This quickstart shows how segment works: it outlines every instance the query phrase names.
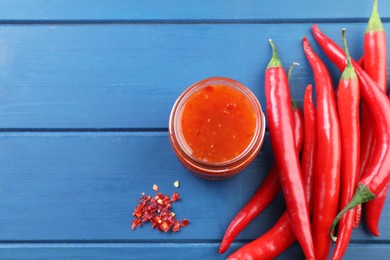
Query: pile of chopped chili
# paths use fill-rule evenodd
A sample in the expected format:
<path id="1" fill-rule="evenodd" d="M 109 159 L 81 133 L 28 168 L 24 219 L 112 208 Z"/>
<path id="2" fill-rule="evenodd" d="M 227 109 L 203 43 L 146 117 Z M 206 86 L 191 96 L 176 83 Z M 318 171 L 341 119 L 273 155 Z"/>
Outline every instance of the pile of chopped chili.
<path id="1" fill-rule="evenodd" d="M 131 228 L 134 230 L 137 226 L 141 226 L 147 222 L 151 222 L 153 228 L 165 232 L 171 231 L 175 232 L 179 231 L 182 227 L 186 227 L 190 222 L 185 218 L 180 221 L 175 218 L 175 213 L 171 211 L 172 203 L 180 200 L 180 195 L 175 191 L 171 197 L 160 192 L 158 192 L 158 188 L 153 188 L 156 192 L 155 196 L 146 195 L 143 193 L 133 213 L 134 219 Z"/>

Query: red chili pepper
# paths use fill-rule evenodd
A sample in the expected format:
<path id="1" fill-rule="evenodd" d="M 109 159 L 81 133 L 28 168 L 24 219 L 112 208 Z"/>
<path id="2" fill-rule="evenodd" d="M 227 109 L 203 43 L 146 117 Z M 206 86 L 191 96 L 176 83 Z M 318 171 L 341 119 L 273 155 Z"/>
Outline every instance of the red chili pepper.
<path id="1" fill-rule="evenodd" d="M 330 232 L 332 236 L 335 227 L 343 215 L 349 210 L 359 205 L 375 198 L 388 184 L 390 180 L 390 116 L 390 101 L 368 74 L 356 64 L 353 60 L 352 62 L 359 80 L 361 99 L 368 106 L 374 125 L 376 143 L 372 161 L 366 172 L 364 172 L 360 179 L 354 196 L 347 206 L 339 213 L 333 222 Z M 328 57 L 332 60 L 337 67 L 341 70 L 346 66 L 346 62 L 345 55 L 342 49 L 329 38 L 320 31 L 317 25 L 313 25 L 312 30 L 315 38 Z"/>
<path id="2" fill-rule="evenodd" d="M 277 169 L 275 164 L 268 173 L 267 177 L 266 177 L 257 191 L 252 197 L 245 205 L 237 214 L 231 222 L 226 230 L 219 249 L 219 253 L 222 254 L 228 249 L 235 238 L 249 223 L 265 209 L 276 196 L 279 192 L 281 187 L 280 186 Z"/>
<path id="3" fill-rule="evenodd" d="M 376 198 L 366 203 L 365 208 L 365 217 L 366 225 L 368 229 L 374 236 L 378 236 L 380 235 L 379 228 L 379 223 L 382 211 L 385 204 L 388 192 L 389 187 L 388 183 L 385 188 L 376 196 Z"/>
<path id="4" fill-rule="evenodd" d="M 387 84 L 387 59 L 386 36 L 378 11 L 378 1 L 375 0 L 372 11 L 364 37 L 364 61 L 365 67 L 364 69 L 371 78 L 376 82 L 383 92 L 386 92 Z M 366 212 L 365 217 L 367 228 L 374 236 L 379 236 L 379 230 L 378 226 L 381 214 L 387 195 L 387 187 L 385 190 L 379 194 L 374 200 L 367 202 L 365 208 Z M 372 158 L 372 153 L 367 151 L 374 151 L 375 139 L 369 113 L 364 105 L 363 110 L 363 121 L 368 121 L 368 124 L 364 124 L 370 129 L 371 138 L 368 139 L 369 143 L 363 148 L 365 152 L 369 154 L 367 159 L 368 163 Z M 367 162 L 362 168 L 363 171 L 367 169 Z M 369 118 L 369 121 L 364 119 Z"/>
<path id="5" fill-rule="evenodd" d="M 268 119 L 268 125 L 272 147 L 274 153 L 275 161 L 279 171 L 279 177 L 287 207 L 288 214 L 292 228 L 302 248 L 307 259 L 314 259 L 314 252 L 309 215 L 308 205 L 306 200 L 298 154 L 295 148 L 295 142 L 293 132 L 294 120 L 291 102 L 290 91 L 288 85 L 287 76 L 277 55 L 276 48 L 271 39 L 270 41 L 273 51 L 273 55 L 271 60 L 267 67 L 265 74 L 265 94 L 267 103 L 266 108 Z"/>
<path id="6" fill-rule="evenodd" d="M 331 79 L 329 73 L 324 64 L 312 49 L 307 39 L 303 37 L 303 48 L 306 56 L 313 70 L 316 88 L 318 134 L 318 146 L 317 161 L 322 163 L 317 164 L 316 174 L 314 186 L 315 191 L 313 205 L 313 217 L 312 221 L 313 229 L 313 237 L 315 246 L 316 259 L 327 259 L 329 253 L 331 248 L 331 242 L 328 237 L 329 229 L 333 220 L 337 213 L 337 209 L 339 197 L 340 177 L 340 160 L 341 156 L 340 131 L 337 114 L 335 97 Z"/>
<path id="7" fill-rule="evenodd" d="M 360 161 L 360 166 L 359 177 L 361 174 L 362 170 L 364 166 L 361 166 L 369 162 L 368 155 L 369 154 L 365 155 L 364 154 L 369 152 L 369 149 L 363 147 L 363 143 L 369 143 L 366 141 L 361 141 L 363 140 L 367 140 L 367 138 L 368 132 L 365 130 L 368 128 L 363 126 L 365 125 L 371 125 L 371 123 L 364 123 L 362 119 L 363 116 L 361 116 L 360 131 Z M 362 213 L 362 209 L 361 205 L 358 205 L 357 207 L 353 209 L 354 218 L 352 226 L 355 229 L 359 226 L 361 218 Z M 357 63 L 360 67 L 364 69 L 364 56 L 361 56 L 357 61 Z M 370 118 L 365 118 L 365 120 L 366 120 Z"/>
<path id="8" fill-rule="evenodd" d="M 341 139 L 341 151 L 340 206 L 341 210 L 345 207 L 354 195 L 359 175 L 360 138 L 359 114 L 360 96 L 358 79 L 352 65 L 346 41 L 345 34 L 346 30 L 342 29 L 342 36 L 348 63 L 341 76 L 338 87 L 337 104 L 340 127 Z M 337 243 L 333 252 L 332 260 L 341 259 L 345 252 L 348 246 L 352 232 L 354 218 L 355 216 L 353 211 L 349 211 L 345 217 L 341 219 L 339 226 Z"/>
<path id="9" fill-rule="evenodd" d="M 258 188 L 256 192 L 243 208 L 238 213 L 230 223 L 225 233 L 219 249 L 219 253 L 222 254 L 228 249 L 235 238 L 245 227 L 269 205 L 280 191 L 281 189 L 278 175 L 279 175 L 276 165 L 273 165 L 267 176 Z M 303 118 L 302 111 L 293 102 L 294 120 L 294 133 L 297 151 L 300 153 L 303 143 L 304 130 L 303 125 Z"/>
<path id="10" fill-rule="evenodd" d="M 368 109 L 364 103 L 363 103 L 361 108 L 362 112 L 361 119 L 361 140 L 360 149 L 361 153 L 360 160 L 360 168 L 359 175 L 361 176 L 367 169 L 372 159 L 373 152 L 373 148 L 375 144 L 373 127 L 373 123 L 369 113 Z M 359 225 L 361 216 L 361 210 L 362 212 L 361 204 L 354 209 L 355 213 L 354 229 Z"/>
<path id="11" fill-rule="evenodd" d="M 313 204 L 314 175 L 316 170 L 317 148 L 318 139 L 317 134 L 317 113 L 314 104 L 312 94 L 312 85 L 309 84 L 306 89 L 304 96 L 303 106 L 304 110 L 304 134 L 305 132 L 303 151 L 302 149 L 301 164 L 303 177 L 305 181 L 305 187 L 306 195 L 309 206 L 310 212 L 312 212 Z"/>
<path id="12" fill-rule="evenodd" d="M 378 0 L 374 0 L 374 3 L 372 11 L 364 36 L 364 69 L 367 73 L 378 85 L 383 91 L 386 91 L 387 85 L 387 55 L 386 38 L 386 34 L 378 12 Z"/>
<path id="13" fill-rule="evenodd" d="M 241 248 L 228 257 L 229 260 L 254 259 L 274 259 L 290 246 L 296 239 L 294 232 L 291 227 L 289 218 L 287 212 L 285 212 L 275 225 L 266 233 L 262 236 Z M 304 144 L 302 155 L 302 172 L 309 206 L 312 196 L 312 188 L 314 173 L 317 148 L 317 124 L 316 113 L 312 97 L 312 87 L 310 84 L 306 90 L 304 98 L 304 127 L 305 131 Z"/>

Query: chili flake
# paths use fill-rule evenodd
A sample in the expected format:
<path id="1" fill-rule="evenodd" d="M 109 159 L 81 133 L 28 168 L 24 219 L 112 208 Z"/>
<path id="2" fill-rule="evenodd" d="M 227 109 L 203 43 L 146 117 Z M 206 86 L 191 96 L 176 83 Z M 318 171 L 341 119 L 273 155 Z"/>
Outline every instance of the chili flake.
<path id="1" fill-rule="evenodd" d="M 174 192 L 171 199 L 172 201 L 173 202 L 174 202 L 180 199 L 180 197 L 178 193 L 176 192 Z"/>
<path id="2" fill-rule="evenodd" d="M 134 219 L 132 222 L 131 228 L 134 230 L 137 226 L 141 226 L 147 222 L 151 222 L 153 228 L 165 232 L 169 231 L 176 232 L 180 230 L 180 228 L 186 227 L 189 223 L 188 219 L 184 219 L 180 221 L 175 218 L 175 213 L 171 211 L 171 206 L 173 202 L 180 200 L 180 195 L 176 192 L 174 192 L 170 199 L 168 195 L 165 195 L 158 191 L 157 185 L 153 185 L 153 189 L 156 191 L 156 195 L 152 197 L 143 193 L 133 213 Z"/>

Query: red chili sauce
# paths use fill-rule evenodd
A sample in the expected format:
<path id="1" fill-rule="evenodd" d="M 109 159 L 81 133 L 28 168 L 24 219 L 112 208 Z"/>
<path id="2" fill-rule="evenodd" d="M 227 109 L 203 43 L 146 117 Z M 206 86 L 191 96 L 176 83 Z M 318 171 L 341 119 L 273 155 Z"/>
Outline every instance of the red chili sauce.
<path id="1" fill-rule="evenodd" d="M 201 161 L 209 163 L 220 163 L 228 161 L 235 158 L 245 150 L 252 141 L 256 128 L 256 112 L 247 97 L 241 92 L 234 88 L 221 85 L 209 85 L 196 91 L 189 97 L 184 106 L 181 120 L 183 137 L 187 145 L 187 150 L 196 158 Z"/>

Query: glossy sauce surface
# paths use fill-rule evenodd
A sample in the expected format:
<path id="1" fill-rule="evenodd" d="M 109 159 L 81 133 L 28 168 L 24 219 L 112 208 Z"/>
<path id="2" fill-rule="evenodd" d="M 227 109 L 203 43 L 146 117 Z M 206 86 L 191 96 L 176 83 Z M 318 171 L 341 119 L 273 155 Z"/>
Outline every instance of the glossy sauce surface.
<path id="1" fill-rule="evenodd" d="M 209 85 L 194 92 L 187 100 L 184 106 L 181 120 L 183 136 L 188 150 L 198 160 L 209 163 L 221 163 L 233 159 L 242 153 L 248 146 L 252 140 L 256 129 L 257 120 L 255 111 L 251 103 L 245 95 L 235 88 L 223 85 Z"/>

